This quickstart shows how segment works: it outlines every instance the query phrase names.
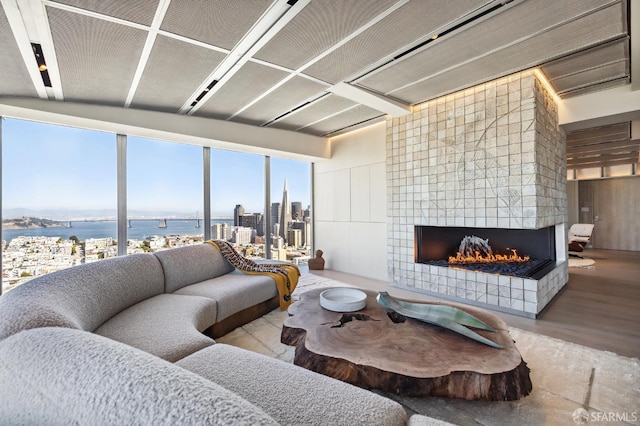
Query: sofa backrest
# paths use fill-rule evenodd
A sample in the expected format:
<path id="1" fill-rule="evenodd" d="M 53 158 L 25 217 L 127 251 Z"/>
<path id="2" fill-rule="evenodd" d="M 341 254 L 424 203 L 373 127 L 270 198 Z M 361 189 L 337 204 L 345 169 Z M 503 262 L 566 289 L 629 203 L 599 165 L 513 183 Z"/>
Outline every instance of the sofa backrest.
<path id="1" fill-rule="evenodd" d="M 196 374 L 140 350 L 95 334 L 77 330 L 50 327 L 23 331 L 0 342 L 0 424 L 94 425 L 98 424 L 147 425 L 272 425 L 278 424 L 262 410 L 234 393 Z"/>
<path id="2" fill-rule="evenodd" d="M 218 249 L 209 244 L 204 243 L 166 250 L 156 252 L 155 255 L 159 260 L 163 267 L 165 279 L 165 293 L 172 293 L 188 285 L 214 278 L 231 272 L 235 269 L 221 254 Z"/>
<path id="3" fill-rule="evenodd" d="M 123 310 L 143 300 L 164 292 L 164 275 L 159 261 L 152 254 L 135 254 L 76 266 L 38 277 L 0 296 L 0 340 L 23 329 L 57 326 L 93 331 L 107 320 Z"/>

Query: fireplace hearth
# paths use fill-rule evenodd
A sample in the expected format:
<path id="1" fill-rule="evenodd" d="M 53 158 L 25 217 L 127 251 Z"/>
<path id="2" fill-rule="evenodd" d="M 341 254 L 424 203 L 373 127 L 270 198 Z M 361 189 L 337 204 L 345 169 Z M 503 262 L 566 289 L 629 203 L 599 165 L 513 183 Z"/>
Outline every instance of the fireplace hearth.
<path id="1" fill-rule="evenodd" d="M 528 70 L 441 97 L 414 107 L 413 115 L 387 120 L 387 159 L 388 251 L 388 271 L 392 286 L 519 315 L 535 318 L 568 282 L 568 269 L 565 224 L 567 220 L 566 161 L 566 144 L 564 132 L 559 125 L 557 103 L 540 75 Z M 449 257 L 455 257 L 465 236 L 488 239 L 493 253 L 509 256 L 515 248 L 520 257 L 535 261 L 531 264 L 518 262 L 495 265 L 482 262 L 464 262 L 450 265 Z"/>
<path id="2" fill-rule="evenodd" d="M 535 230 L 517 229 L 450 227 L 415 226 L 416 263 L 420 263 L 442 267 L 459 268 L 481 272 L 525 278 L 539 279 L 555 267 L 556 254 L 555 243 L 555 231 L 553 227 Z"/>

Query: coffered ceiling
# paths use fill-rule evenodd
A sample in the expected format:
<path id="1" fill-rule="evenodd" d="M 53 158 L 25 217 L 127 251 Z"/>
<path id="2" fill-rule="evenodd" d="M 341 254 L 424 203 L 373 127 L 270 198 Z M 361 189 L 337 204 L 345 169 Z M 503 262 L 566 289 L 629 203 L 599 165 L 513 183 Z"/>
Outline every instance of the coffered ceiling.
<path id="1" fill-rule="evenodd" d="M 411 105 L 524 69 L 539 67 L 562 99 L 627 84 L 631 81 L 629 3 L 623 0 L 324 0 L 0 0 L 0 58 L 1 62 L 0 97 L 38 98 L 58 102 L 79 102 L 167 112 L 289 130 L 320 136 L 331 136 L 389 114 L 398 115 L 408 112 Z M 33 49 L 41 49 L 47 70 L 41 70 Z"/>

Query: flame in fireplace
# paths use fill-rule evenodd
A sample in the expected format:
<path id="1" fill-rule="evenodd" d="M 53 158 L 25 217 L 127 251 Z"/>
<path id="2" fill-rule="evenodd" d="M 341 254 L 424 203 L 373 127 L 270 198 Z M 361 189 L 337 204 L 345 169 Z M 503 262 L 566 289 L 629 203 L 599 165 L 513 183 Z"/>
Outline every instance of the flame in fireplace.
<path id="1" fill-rule="evenodd" d="M 522 257 L 517 253 L 516 249 L 508 249 L 512 252 L 504 255 L 498 254 L 481 254 L 480 251 L 475 251 L 475 256 L 466 256 L 459 252 L 457 252 L 456 256 L 449 256 L 448 263 L 486 263 L 509 262 L 517 262 L 522 263 L 530 261 L 530 256 L 526 256 Z"/>

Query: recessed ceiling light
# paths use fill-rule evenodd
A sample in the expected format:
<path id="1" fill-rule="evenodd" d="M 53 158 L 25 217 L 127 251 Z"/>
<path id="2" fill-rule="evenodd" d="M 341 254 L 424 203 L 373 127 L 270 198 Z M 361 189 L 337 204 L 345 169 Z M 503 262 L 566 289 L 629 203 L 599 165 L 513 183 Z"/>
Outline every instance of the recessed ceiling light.
<path id="1" fill-rule="evenodd" d="M 44 86 L 47 87 L 52 87 L 51 82 L 49 75 L 48 70 L 42 49 L 41 45 L 38 43 L 31 43 L 32 48 L 36 62 L 38 66 L 38 70 L 40 71 Z"/>

